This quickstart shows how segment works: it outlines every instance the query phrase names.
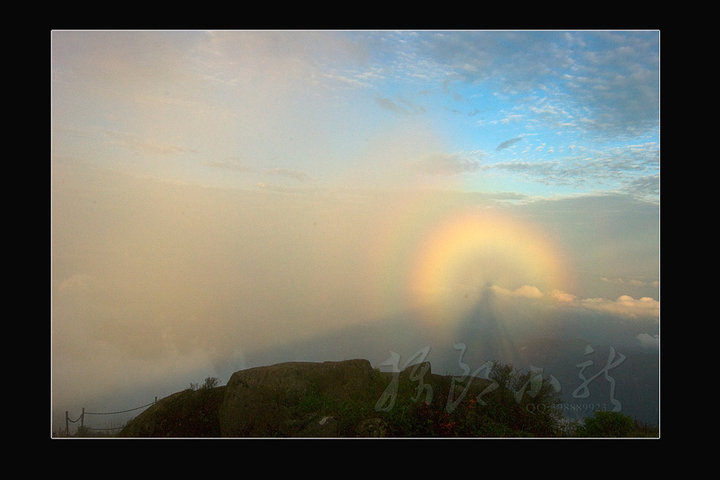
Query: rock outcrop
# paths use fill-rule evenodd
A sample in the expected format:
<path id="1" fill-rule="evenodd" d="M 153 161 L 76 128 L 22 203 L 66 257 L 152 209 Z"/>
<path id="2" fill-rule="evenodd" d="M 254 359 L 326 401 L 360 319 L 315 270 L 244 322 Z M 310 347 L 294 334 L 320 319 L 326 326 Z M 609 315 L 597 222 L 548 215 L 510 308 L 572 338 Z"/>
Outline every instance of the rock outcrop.
<path id="1" fill-rule="evenodd" d="M 213 388 L 202 388 L 198 390 L 188 389 L 168 396 L 154 404 L 128 423 L 118 436 L 124 437 L 218 437 L 222 435 L 217 414 L 225 396 L 225 386 Z"/>
<path id="2" fill-rule="evenodd" d="M 432 374 L 430 364 L 426 362 L 409 366 L 400 373 L 379 372 L 366 359 L 332 362 L 291 362 L 242 370 L 234 373 L 225 386 L 185 390 L 164 398 L 127 424 L 119 436 L 130 437 L 279 437 L 288 438 L 443 436 L 462 434 L 513 433 L 505 424 L 506 420 L 495 407 L 477 410 L 476 399 L 485 394 L 489 380 L 474 379 L 463 385 L 455 383 L 454 377 Z M 451 417 L 447 407 L 452 405 L 455 416 Z M 497 418 L 489 417 L 495 411 Z M 463 398 L 465 403 L 457 407 Z"/>
<path id="3" fill-rule="evenodd" d="M 377 436 L 387 431 L 377 419 L 367 418 L 371 414 L 374 403 L 387 382 L 381 378 L 383 374 L 373 369 L 368 360 L 349 360 L 334 362 L 291 362 L 242 370 L 234 373 L 225 386 L 208 389 L 187 390 L 165 397 L 130 422 L 118 435 L 125 437 L 332 437 L 352 435 Z"/>
<path id="4" fill-rule="evenodd" d="M 204 387 L 185 390 L 162 399 L 129 422 L 118 436 L 125 437 L 252 437 L 315 438 L 346 437 L 550 437 L 566 431 L 567 427 L 557 409 L 559 395 L 548 379 L 538 391 L 524 392 L 531 377 L 526 373 L 514 371 L 511 366 L 497 365 L 489 378 L 463 377 L 432 374 L 429 362 L 410 365 L 401 372 L 388 373 L 373 369 L 367 360 L 348 360 L 337 362 L 289 362 L 235 372 L 225 386 L 215 387 L 215 383 L 206 381 Z"/>
<path id="5" fill-rule="evenodd" d="M 349 361 L 314 363 L 306 362 L 292 362 L 238 371 L 232 375 L 226 386 L 225 398 L 219 410 L 219 420 L 222 435 L 236 437 L 274 436 L 337 436 L 339 419 L 328 412 L 351 401 L 371 401 L 373 392 L 371 384 L 374 371 L 368 360 L 347 360 Z"/>

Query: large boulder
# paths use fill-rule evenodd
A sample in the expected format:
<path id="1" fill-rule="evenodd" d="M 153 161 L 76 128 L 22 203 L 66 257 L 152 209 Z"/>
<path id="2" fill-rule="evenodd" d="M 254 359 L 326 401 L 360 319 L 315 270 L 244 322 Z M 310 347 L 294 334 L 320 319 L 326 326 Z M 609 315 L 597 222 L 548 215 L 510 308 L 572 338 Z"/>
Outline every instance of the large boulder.
<path id="1" fill-rule="evenodd" d="M 225 386 L 182 391 L 161 400 L 134 419 L 121 432 L 120 436 L 149 437 L 382 437 L 419 433 L 413 421 L 418 405 L 432 401 L 436 410 L 445 409 L 446 396 L 451 386 L 450 377 L 432 374 L 429 362 L 410 366 L 401 372 L 393 374 L 373 369 L 369 361 L 359 359 L 333 362 L 291 362 L 253 368 L 235 372 Z M 477 381 L 467 393 L 468 398 L 477 394 L 481 383 Z"/>
<path id="2" fill-rule="evenodd" d="M 373 369 L 368 360 L 361 359 L 335 362 L 290 362 L 238 371 L 232 375 L 225 388 L 225 396 L 219 411 L 219 420 L 221 435 L 227 437 L 249 437 L 338 436 L 341 423 L 360 419 L 339 418 L 349 402 L 358 405 L 372 405 L 375 400 L 376 391 L 373 386 Z"/>

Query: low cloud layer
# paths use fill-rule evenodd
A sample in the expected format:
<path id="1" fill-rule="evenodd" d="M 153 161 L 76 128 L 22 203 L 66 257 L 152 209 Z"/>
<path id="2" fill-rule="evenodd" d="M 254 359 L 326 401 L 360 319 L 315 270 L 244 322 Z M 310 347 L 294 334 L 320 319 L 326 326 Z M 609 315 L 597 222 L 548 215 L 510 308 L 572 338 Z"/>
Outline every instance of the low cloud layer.
<path id="1" fill-rule="evenodd" d="M 435 193 L 408 198 L 406 193 L 366 195 L 362 192 L 299 190 L 292 194 L 262 190 L 241 192 L 119 176 L 99 169 L 65 169 L 57 166 L 53 180 L 52 346 L 54 399 L 60 409 L 115 392 L 127 392 L 141 385 L 166 385 L 169 390 L 210 375 L 223 376 L 257 362 L 285 360 L 269 353 L 350 329 L 389 323 L 418 307 L 399 298 L 381 298 L 390 291 L 402 292 L 403 270 L 401 258 L 389 254 L 405 250 L 399 240 L 421 234 L 428 209 L 419 209 L 425 216 L 397 216 L 411 207 L 444 205 L 440 215 L 473 205 L 518 217 L 533 214 L 532 205 L 514 206 L 473 195 Z M 524 317 L 526 324 L 516 332 L 532 333 L 550 310 L 573 319 L 597 315 L 650 323 L 624 334 L 631 343 L 649 345 L 658 319 L 656 278 L 643 282 L 610 282 L 628 263 L 615 256 L 628 253 L 618 249 L 601 252 L 582 235 L 561 246 L 571 267 L 585 250 L 595 250 L 595 272 L 578 273 L 569 291 L 545 291 L 533 284 L 492 284 L 497 311 L 507 310 L 507 326 Z M 345 352 L 375 360 L 390 348 L 415 348 L 405 328 L 377 343 L 357 343 Z M 630 214 L 611 208 L 617 226 L 628 225 L 627 235 L 642 238 Z M 552 204 L 570 220 L 582 201 Z M 564 221 L 549 211 L 556 224 L 544 223 L 548 231 L 559 231 Z M 447 330 L 434 341 L 452 344 L 453 335 Z M 404 230 L 395 222 L 405 218 L 417 221 Z M 581 323 L 565 330 L 589 333 Z M 336 345 L 327 348 L 327 356 L 337 355 Z M 448 318 L 447 328 L 465 317 Z M 315 356 L 324 357 L 322 348 L 314 348 Z M 602 199 L 596 199 L 595 209 L 602 209 Z M 628 198 L 625 205 L 642 205 Z M 385 249 L 395 243 L 400 250 Z M 487 285 L 476 285 L 479 293 Z"/>

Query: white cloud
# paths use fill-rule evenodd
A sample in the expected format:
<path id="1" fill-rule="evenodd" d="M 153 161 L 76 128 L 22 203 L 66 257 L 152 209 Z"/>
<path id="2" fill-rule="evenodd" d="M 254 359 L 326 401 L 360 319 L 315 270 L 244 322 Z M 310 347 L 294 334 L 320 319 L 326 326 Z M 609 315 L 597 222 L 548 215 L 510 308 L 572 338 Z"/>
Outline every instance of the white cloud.
<path id="1" fill-rule="evenodd" d="M 524 285 L 516 289 L 507 289 L 493 284 L 492 288 L 493 292 L 501 295 L 515 297 L 531 298 L 535 299 L 543 297 L 543 293 L 538 288 L 534 286 Z"/>
<path id="2" fill-rule="evenodd" d="M 659 188 L 658 170 L 659 166 L 659 148 L 657 143 L 650 142 L 641 146 L 624 146 L 605 149 L 581 149 L 582 151 L 568 155 L 555 157 L 551 160 L 535 160 L 545 153 L 553 153 L 554 149 L 543 142 L 535 147 L 532 156 L 517 160 L 494 163 L 487 168 L 507 171 L 524 176 L 529 180 L 554 185 L 586 185 L 592 183 L 615 184 L 618 191 L 625 191 L 636 196 L 643 195 L 657 195 Z M 505 148 L 521 138 L 501 142 L 497 150 Z"/>
<path id="3" fill-rule="evenodd" d="M 590 298 L 579 300 L 578 305 L 584 308 L 601 311 L 633 318 L 644 317 L 659 317 L 659 301 L 649 297 L 643 297 L 636 299 L 628 295 L 623 295 L 614 300 L 610 300 L 602 298 Z"/>
<path id="4" fill-rule="evenodd" d="M 495 293 L 507 296 L 530 298 L 546 298 L 556 301 L 559 306 L 574 307 L 596 311 L 601 311 L 626 317 L 637 318 L 659 317 L 659 301 L 649 297 L 634 298 L 628 295 L 622 295 L 615 299 L 610 299 L 597 297 L 591 298 L 582 298 L 570 293 L 559 290 L 554 290 L 547 296 L 536 287 L 526 285 L 513 290 L 494 285 L 492 289 Z"/>
<path id="5" fill-rule="evenodd" d="M 517 114 L 511 114 L 502 119 L 500 123 L 504 125 L 506 125 L 512 122 L 516 122 L 520 121 L 523 117 L 523 115 Z"/>
<path id="6" fill-rule="evenodd" d="M 560 302 L 565 303 L 572 303 L 578 300 L 577 296 L 569 293 L 558 290 L 554 290 L 551 294 L 552 298 L 553 298 Z"/>

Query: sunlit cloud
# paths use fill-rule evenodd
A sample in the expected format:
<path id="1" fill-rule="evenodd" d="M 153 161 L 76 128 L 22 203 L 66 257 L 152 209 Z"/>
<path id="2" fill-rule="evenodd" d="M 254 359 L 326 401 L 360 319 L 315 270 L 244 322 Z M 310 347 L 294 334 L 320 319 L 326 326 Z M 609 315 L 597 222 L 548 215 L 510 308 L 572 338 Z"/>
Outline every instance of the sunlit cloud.
<path id="1" fill-rule="evenodd" d="M 605 312 L 625 317 L 636 318 L 653 318 L 659 320 L 660 301 L 649 297 L 634 298 L 628 295 L 621 295 L 615 299 L 599 298 L 578 298 L 577 296 L 561 291 L 554 291 L 552 297 L 563 305 L 576 307 L 589 310 Z"/>
<path id="2" fill-rule="evenodd" d="M 605 312 L 625 317 L 638 318 L 654 318 L 659 320 L 659 301 L 649 297 L 634 298 L 628 295 L 622 295 L 616 299 L 598 298 L 581 298 L 574 294 L 555 289 L 551 291 L 548 296 L 536 287 L 525 285 L 516 289 L 507 289 L 493 284 L 492 289 L 495 293 L 508 297 L 520 297 L 536 299 L 544 298 L 554 300 L 559 306 L 574 307 L 590 310 Z"/>
<path id="3" fill-rule="evenodd" d="M 577 296 L 569 293 L 558 290 L 552 290 L 551 296 L 558 301 L 564 303 L 573 303 L 579 300 Z"/>
<path id="4" fill-rule="evenodd" d="M 501 295 L 513 297 L 536 298 L 542 298 L 543 294 L 538 288 L 534 286 L 524 285 L 515 289 L 510 289 L 504 288 L 496 285 L 492 285 L 492 290 L 496 293 Z"/>
<path id="5" fill-rule="evenodd" d="M 635 317 L 650 317 L 659 318 L 659 301 L 649 297 L 643 297 L 636 299 L 628 295 L 623 295 L 610 302 L 604 299 L 598 299 L 594 298 L 582 300 L 582 305 L 588 308 L 604 310 L 613 313 Z"/>

